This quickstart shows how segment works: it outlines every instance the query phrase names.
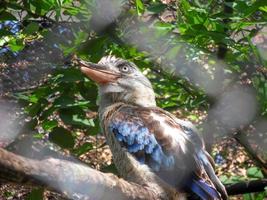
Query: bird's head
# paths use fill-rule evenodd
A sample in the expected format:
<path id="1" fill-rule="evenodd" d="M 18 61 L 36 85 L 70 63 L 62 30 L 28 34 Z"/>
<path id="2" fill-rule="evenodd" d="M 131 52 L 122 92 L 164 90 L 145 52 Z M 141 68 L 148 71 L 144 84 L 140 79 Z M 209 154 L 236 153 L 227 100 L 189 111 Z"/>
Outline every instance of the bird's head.
<path id="1" fill-rule="evenodd" d="M 91 79 L 96 82 L 99 87 L 100 103 L 100 107 L 107 106 L 114 103 L 121 102 L 148 107 L 149 106 L 156 106 L 155 95 L 152 86 L 150 82 L 142 73 L 136 66 L 134 63 L 112 56 L 105 56 L 96 64 L 80 60 L 78 61 L 81 67 L 81 71 L 87 76 Z"/>

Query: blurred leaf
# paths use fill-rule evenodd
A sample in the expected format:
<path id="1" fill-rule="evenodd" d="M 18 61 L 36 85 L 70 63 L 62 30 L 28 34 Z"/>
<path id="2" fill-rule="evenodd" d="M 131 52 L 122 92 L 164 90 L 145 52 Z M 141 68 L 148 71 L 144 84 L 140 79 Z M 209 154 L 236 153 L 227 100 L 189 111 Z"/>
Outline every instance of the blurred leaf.
<path id="1" fill-rule="evenodd" d="M 43 188 L 39 188 L 37 189 L 32 189 L 32 191 L 27 195 L 26 200 L 40 200 L 44 198 L 44 190 Z"/>
<path id="2" fill-rule="evenodd" d="M 163 11 L 164 11 L 167 6 L 165 4 L 159 3 L 155 3 L 157 4 L 153 4 L 149 6 L 148 6 L 147 10 L 154 13 L 159 13 Z"/>
<path id="3" fill-rule="evenodd" d="M 25 45 L 24 46 L 23 40 L 12 38 L 14 39 L 11 39 L 8 43 L 9 48 L 14 52 L 15 52 L 19 51 L 23 49 Z"/>
<path id="4" fill-rule="evenodd" d="M 54 106 L 57 108 L 65 108 L 76 107 L 76 106 L 80 107 L 84 107 L 89 106 L 87 105 L 91 102 L 89 101 L 81 100 L 79 101 L 75 100 L 75 99 L 68 96 L 65 96 L 63 95 L 59 97 L 54 101 Z"/>
<path id="5" fill-rule="evenodd" d="M 46 131 L 52 130 L 54 128 L 58 126 L 58 122 L 55 120 L 45 120 L 42 124 L 43 129 Z"/>
<path id="6" fill-rule="evenodd" d="M 70 109 L 63 109 L 59 110 L 59 115 L 61 119 L 62 119 L 65 124 L 82 127 L 88 127 L 95 126 L 93 119 L 88 119 L 88 117 L 86 117 L 85 113 L 82 109 L 78 108 L 72 108 Z"/>
<path id="7" fill-rule="evenodd" d="M 56 80 L 59 82 L 73 82 L 82 81 L 84 80 L 84 76 L 83 75 L 80 71 L 80 70 L 72 68 L 71 69 L 61 70 L 61 74 L 58 74 L 59 78 Z"/>
<path id="8" fill-rule="evenodd" d="M 236 9 L 241 13 L 242 13 L 243 16 L 241 17 L 248 17 L 259 9 L 259 7 L 264 6 L 266 6 L 266 1 L 264 0 L 259 0 L 254 2 L 250 5 L 246 4 L 246 2 L 238 2 L 240 3 L 236 4 L 235 9 Z"/>
<path id="9" fill-rule="evenodd" d="M 111 163 L 113 164 L 104 167 L 100 169 L 102 172 L 109 173 L 118 174 L 117 168 L 116 168 L 115 164 Z"/>
<path id="10" fill-rule="evenodd" d="M 267 5 L 265 6 L 263 6 L 259 7 L 259 10 L 266 12 L 267 12 Z"/>
<path id="11" fill-rule="evenodd" d="M 68 7 L 64 7 L 65 9 L 63 13 L 63 14 L 68 15 L 72 15 L 73 16 L 77 15 L 80 11 L 80 9 L 76 7 L 70 6 L 66 6 Z"/>
<path id="12" fill-rule="evenodd" d="M 87 152 L 92 149 L 93 149 L 93 145 L 90 143 L 87 142 L 85 143 L 81 146 L 75 149 L 74 149 L 73 153 L 77 156 L 79 156 Z"/>
<path id="13" fill-rule="evenodd" d="M 144 5 L 142 1 L 143 0 L 137 0 L 135 1 L 136 3 L 137 14 L 140 15 L 143 13 L 145 8 L 144 9 Z"/>
<path id="14" fill-rule="evenodd" d="M 32 104 L 28 106 L 25 110 L 29 115 L 29 116 L 34 117 L 40 112 L 41 108 L 41 104 L 39 103 L 35 103 L 37 104 Z"/>
<path id="15" fill-rule="evenodd" d="M 188 118 L 193 121 L 194 121 L 198 120 L 198 116 L 196 115 L 189 115 Z"/>
<path id="16" fill-rule="evenodd" d="M 78 125 L 93 126 L 95 126 L 93 119 L 81 118 L 77 115 L 73 115 L 72 118 L 73 122 Z"/>
<path id="17" fill-rule="evenodd" d="M 224 184 L 227 184 L 228 178 L 226 175 L 222 175 L 219 177 L 220 181 Z"/>
<path id="18" fill-rule="evenodd" d="M 71 133 L 71 132 L 61 127 L 55 127 L 49 134 L 49 139 L 52 143 L 53 142 L 63 148 L 73 148 L 74 144 L 74 138 Z"/>
<path id="19" fill-rule="evenodd" d="M 241 181 L 244 181 L 245 179 L 244 177 L 238 176 L 232 176 L 228 177 L 225 175 L 223 175 L 219 177 L 220 179 L 223 183 L 224 184 L 232 184 L 237 183 Z"/>
<path id="20" fill-rule="evenodd" d="M 16 1 L 12 2 L 13 1 L 9 1 L 8 3 L 7 1 L 7 7 L 12 9 L 15 10 L 21 10 L 22 9 L 20 5 L 19 4 L 18 5 Z"/>
<path id="21" fill-rule="evenodd" d="M 43 139 L 44 138 L 44 134 L 38 133 L 40 134 L 36 133 L 38 134 L 35 134 L 34 133 L 33 138 L 38 139 Z"/>
<path id="22" fill-rule="evenodd" d="M 95 104 L 97 97 L 98 92 L 97 91 L 97 86 L 90 81 L 91 82 L 82 82 L 77 84 L 79 91 L 83 98 L 89 100 L 94 104 Z"/>
<path id="23" fill-rule="evenodd" d="M 35 22 L 31 22 L 30 24 L 26 26 L 26 27 L 23 31 L 24 33 L 30 35 L 36 33 L 39 29 L 39 24 Z"/>
<path id="24" fill-rule="evenodd" d="M 259 168 L 257 167 L 250 167 L 252 168 L 248 168 L 247 171 L 247 176 L 253 178 L 264 178 L 263 174 Z"/>
<path id="25" fill-rule="evenodd" d="M 98 117 L 97 119 L 94 119 L 94 126 L 91 126 L 86 129 L 86 134 L 89 135 L 93 136 L 99 134 L 101 130 L 99 123 L 100 124 Z"/>
<path id="26" fill-rule="evenodd" d="M 2 11 L 0 14 L 0 21 L 3 21 L 1 22 L 9 20 L 12 21 L 17 21 L 16 17 L 10 13 L 5 11 Z"/>
<path id="27" fill-rule="evenodd" d="M 4 29 L 0 29 L 0 35 L 1 37 L 5 36 L 9 36 L 12 35 L 12 32 L 9 31 Z"/>
<path id="28" fill-rule="evenodd" d="M 158 29 L 169 30 L 173 29 L 175 26 L 172 25 L 172 24 L 160 22 L 156 22 L 154 25 L 154 27 Z"/>
<path id="29" fill-rule="evenodd" d="M 45 120 L 46 119 L 54 113 L 57 109 L 56 107 L 52 106 L 48 108 L 49 109 L 42 110 L 42 112 L 40 116 L 39 115 L 40 120 Z"/>

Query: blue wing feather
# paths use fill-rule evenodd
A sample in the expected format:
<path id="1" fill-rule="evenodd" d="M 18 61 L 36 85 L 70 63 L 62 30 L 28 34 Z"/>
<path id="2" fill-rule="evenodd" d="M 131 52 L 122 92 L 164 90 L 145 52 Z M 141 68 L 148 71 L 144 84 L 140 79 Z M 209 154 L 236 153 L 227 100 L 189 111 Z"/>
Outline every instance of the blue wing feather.
<path id="1" fill-rule="evenodd" d="M 173 155 L 168 155 L 165 153 L 153 134 L 149 132 L 148 128 L 143 126 L 138 123 L 133 123 L 135 122 L 129 123 L 124 121 L 114 120 L 109 124 L 109 128 L 112 133 L 114 133 L 118 141 L 123 142 L 124 145 L 130 153 L 136 153 L 140 151 L 144 151 L 146 155 L 137 159 L 143 161 L 140 163 L 145 163 L 146 156 L 148 158 L 147 163 L 150 167 L 156 171 L 158 171 L 162 168 L 166 169 L 174 167 L 175 161 Z"/>
<path id="2" fill-rule="evenodd" d="M 220 196 L 216 189 L 205 182 L 203 180 L 199 179 L 198 180 L 194 177 L 190 178 L 192 179 L 187 179 L 189 180 L 186 184 L 186 186 L 196 194 L 202 199 L 204 200 L 213 199 L 220 199 Z"/>

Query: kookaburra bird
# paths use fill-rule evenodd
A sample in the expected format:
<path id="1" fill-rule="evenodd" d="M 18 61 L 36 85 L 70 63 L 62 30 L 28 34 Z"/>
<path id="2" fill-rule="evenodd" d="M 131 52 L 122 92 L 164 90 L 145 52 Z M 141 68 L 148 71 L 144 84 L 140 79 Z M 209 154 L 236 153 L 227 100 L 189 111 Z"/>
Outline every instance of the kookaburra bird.
<path id="1" fill-rule="evenodd" d="M 199 136 L 195 127 L 189 122 L 178 119 L 168 112 L 156 106 L 155 95 L 151 83 L 134 64 L 125 60 L 111 56 L 106 56 L 101 59 L 98 64 L 83 61 L 79 61 L 83 73 L 96 82 L 98 86 L 100 99 L 99 104 L 99 112 L 102 128 L 110 146 L 115 164 L 122 176 L 131 180 L 131 174 L 137 162 L 142 166 L 146 166 L 148 170 L 152 172 L 165 182 L 178 190 L 193 194 L 203 200 L 214 199 L 227 199 L 227 194 L 225 188 L 215 174 L 213 167 L 213 161 L 211 157 L 205 149 L 203 141 Z M 120 151 L 121 147 L 125 151 Z"/>

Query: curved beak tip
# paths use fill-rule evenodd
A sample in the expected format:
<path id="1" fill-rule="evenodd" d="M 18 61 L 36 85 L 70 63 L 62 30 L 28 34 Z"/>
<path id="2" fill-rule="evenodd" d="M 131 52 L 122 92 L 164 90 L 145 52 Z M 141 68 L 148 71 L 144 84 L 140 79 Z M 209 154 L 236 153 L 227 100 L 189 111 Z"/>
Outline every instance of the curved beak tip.
<path id="1" fill-rule="evenodd" d="M 81 60 L 82 59 L 77 59 L 77 61 L 80 66 L 81 67 L 85 67 L 86 68 L 90 67 L 90 64 L 85 61 Z"/>

